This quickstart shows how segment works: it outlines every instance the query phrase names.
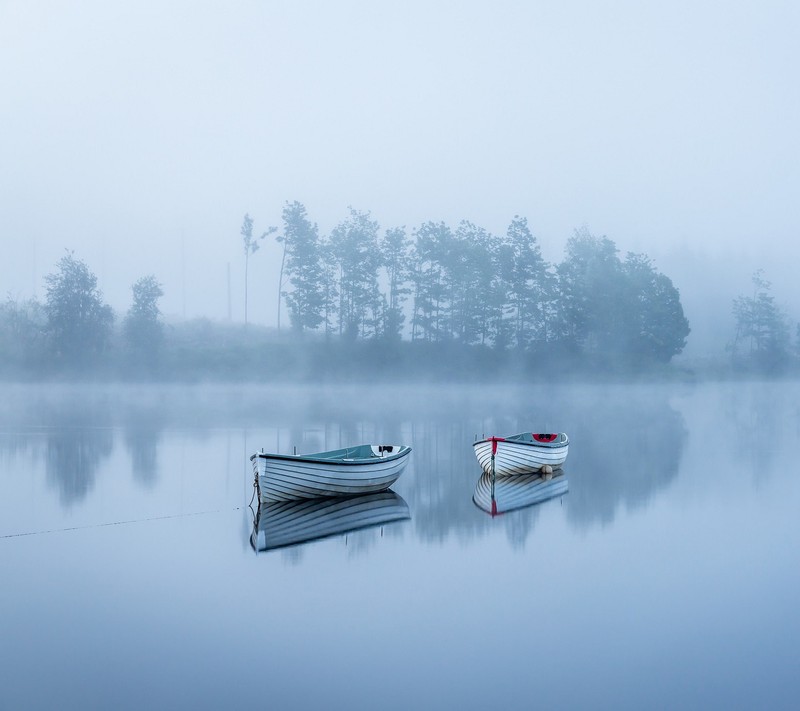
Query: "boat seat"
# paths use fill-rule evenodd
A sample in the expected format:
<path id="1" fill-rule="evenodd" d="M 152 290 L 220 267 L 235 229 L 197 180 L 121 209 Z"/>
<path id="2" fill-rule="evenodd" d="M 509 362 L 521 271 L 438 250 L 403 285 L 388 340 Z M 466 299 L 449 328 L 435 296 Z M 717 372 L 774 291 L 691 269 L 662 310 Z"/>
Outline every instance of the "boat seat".
<path id="1" fill-rule="evenodd" d="M 374 456 L 382 457 L 388 454 L 393 454 L 401 448 L 396 445 L 371 445 L 372 452 Z"/>

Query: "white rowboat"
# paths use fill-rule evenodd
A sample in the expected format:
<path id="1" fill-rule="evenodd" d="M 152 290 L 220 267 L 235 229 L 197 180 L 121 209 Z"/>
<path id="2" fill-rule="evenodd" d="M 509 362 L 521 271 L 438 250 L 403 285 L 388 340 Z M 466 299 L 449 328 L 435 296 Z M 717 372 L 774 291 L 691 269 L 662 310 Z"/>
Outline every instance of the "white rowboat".
<path id="1" fill-rule="evenodd" d="M 484 472 L 498 476 L 512 476 L 539 472 L 545 465 L 555 469 L 562 466 L 568 455 L 569 438 L 565 433 L 549 434 L 523 433 L 504 437 L 491 437 L 476 441 L 473 445 L 476 456 Z"/>
<path id="2" fill-rule="evenodd" d="M 367 444 L 331 451 L 302 455 L 287 455 L 258 452 L 250 457 L 261 502 L 316 498 L 324 496 L 344 496 L 379 492 L 389 488 L 398 478 L 408 462 L 411 448 L 403 445 L 371 445 Z"/>

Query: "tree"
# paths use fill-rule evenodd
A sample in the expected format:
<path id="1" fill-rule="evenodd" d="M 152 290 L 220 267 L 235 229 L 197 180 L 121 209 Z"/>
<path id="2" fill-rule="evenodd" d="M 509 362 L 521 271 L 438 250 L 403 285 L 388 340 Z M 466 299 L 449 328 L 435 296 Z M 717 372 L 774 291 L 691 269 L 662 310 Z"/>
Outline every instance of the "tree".
<path id="1" fill-rule="evenodd" d="M 253 233 L 254 220 L 250 218 L 249 214 L 245 214 L 240 232 L 243 239 L 243 244 L 245 256 L 245 285 L 244 316 L 245 326 L 248 322 L 248 271 L 250 255 L 254 254 L 260 247 L 259 240 L 263 240 L 267 236 L 275 232 L 277 228 L 271 227 L 259 236 L 255 237 Z"/>
<path id="2" fill-rule="evenodd" d="M 396 341 L 401 339 L 402 328 L 405 318 L 402 306 L 410 290 L 407 285 L 410 275 L 410 271 L 408 266 L 410 243 L 404 227 L 388 229 L 380 243 L 381 260 L 387 276 L 387 296 L 384 301 L 382 332 L 385 339 Z"/>
<path id="3" fill-rule="evenodd" d="M 541 254 L 540 246 L 528 227 L 527 219 L 515 215 L 507 230 L 506 243 L 511 252 L 511 263 L 509 280 L 509 295 L 513 325 L 513 342 L 519 350 L 527 349 L 533 341 L 544 342 L 548 341 L 548 327 L 552 309 L 552 278 L 548 273 L 548 267 Z"/>
<path id="4" fill-rule="evenodd" d="M 299 331 L 317 328 L 325 318 L 325 307 L 328 300 L 328 290 L 329 286 L 324 272 L 321 248 L 317 225 L 310 222 L 305 207 L 296 201 L 285 205 L 282 215 L 284 225 L 283 234 L 276 238 L 284 247 L 285 270 L 288 282 L 293 288 L 289 291 L 281 291 L 287 303 L 293 328 Z"/>
<path id="5" fill-rule="evenodd" d="M 329 340 L 335 329 L 335 319 L 337 311 L 338 295 L 337 279 L 338 275 L 337 267 L 333 260 L 321 258 L 322 272 L 322 279 L 321 283 L 322 293 L 322 301 L 323 325 L 326 340 Z M 331 254 L 332 250 L 329 240 L 325 239 L 320 242 L 320 248 L 321 254 Z"/>
<path id="6" fill-rule="evenodd" d="M 488 339 L 499 330 L 497 321 L 502 321 L 505 304 L 505 284 L 499 262 L 499 241 L 482 228 L 463 220 L 454 233 L 444 266 L 448 312 L 445 321 L 450 335 L 458 341 L 466 345 L 478 343 L 486 344 Z"/>
<path id="7" fill-rule="evenodd" d="M 800 323 L 797 322 L 795 332 L 794 355 L 795 359 L 796 360 L 800 359 Z"/>
<path id="8" fill-rule="evenodd" d="M 684 314 L 678 291 L 670 279 L 656 270 L 647 255 L 628 253 L 622 269 L 628 287 L 626 303 L 620 306 L 625 316 L 623 323 L 627 337 L 625 345 L 630 356 L 638 362 L 667 362 L 682 351 L 686 344 L 686 339 L 690 331 L 689 324 Z"/>
<path id="9" fill-rule="evenodd" d="M 447 260 L 453 241 L 453 233 L 445 223 L 426 222 L 414 231 L 415 241 L 411 256 L 412 268 L 411 279 L 414 293 L 412 323 L 412 340 L 422 340 L 435 342 L 442 341 L 445 333 L 443 319 L 447 303 L 444 265 Z"/>
<path id="10" fill-rule="evenodd" d="M 690 328 L 681 306 L 679 294 L 670 279 L 656 270 L 647 255 L 628 253 L 624 263 L 619 260 L 615 243 L 605 237 L 597 238 L 584 228 L 576 231 L 567 244 L 567 257 L 557 268 L 559 297 L 561 301 L 559 332 L 562 339 L 598 362 L 635 365 L 657 362 L 667 362 L 684 348 Z"/>
<path id="11" fill-rule="evenodd" d="M 75 258 L 71 251 L 57 262 L 57 271 L 45 276 L 46 288 L 46 301 L 45 310 L 48 320 L 47 331 L 55 357 L 65 363 L 74 366 L 89 365 L 105 350 L 108 344 L 114 319 L 112 308 L 102 302 L 102 293 L 97 286 L 97 279 L 84 262 Z"/>
<path id="12" fill-rule="evenodd" d="M 23 301 L 15 301 L 9 296 L 5 303 L 0 304 L 0 366 L 30 367 L 41 364 L 47 320 L 42 304 L 33 298 Z"/>
<path id="13" fill-rule="evenodd" d="M 576 345 L 587 354 L 610 354 L 619 349 L 623 321 L 624 317 L 619 308 L 623 300 L 624 285 L 616 245 L 606 237 L 595 237 L 585 227 L 575 231 L 567 243 L 565 260 L 557 266 L 560 307 L 560 337 Z"/>
<path id="14" fill-rule="evenodd" d="M 731 349 L 734 364 L 740 367 L 750 367 L 766 373 L 774 373 L 782 371 L 789 364 L 790 336 L 787 317 L 775 303 L 774 297 L 770 292 L 772 284 L 764 278 L 762 270 L 758 270 L 751 276 L 754 289 L 752 297 L 739 296 L 734 300 L 733 310 L 736 321 L 736 332 Z"/>
<path id="15" fill-rule="evenodd" d="M 511 345 L 514 337 L 514 309 L 512 303 L 512 294 L 514 271 L 514 254 L 510 244 L 501 237 L 492 235 L 486 247 L 489 259 L 487 265 L 491 271 L 490 278 L 488 282 L 485 336 L 482 342 L 490 341 L 495 350 L 503 352 Z"/>
<path id="16" fill-rule="evenodd" d="M 381 259 L 378 243 L 378 222 L 371 219 L 370 212 L 363 212 L 350 208 L 350 216 L 333 229 L 330 239 L 330 250 L 338 268 L 338 317 L 339 335 L 354 340 L 358 337 L 368 337 L 377 335 L 380 302 L 377 274 Z"/>
<path id="17" fill-rule="evenodd" d="M 130 353 L 136 361 L 143 364 L 154 365 L 158 358 L 163 341 L 163 325 L 160 319 L 160 312 L 157 301 L 163 296 L 162 286 L 152 274 L 141 278 L 132 286 L 133 302 L 126 316 L 123 326 L 124 337 Z"/>

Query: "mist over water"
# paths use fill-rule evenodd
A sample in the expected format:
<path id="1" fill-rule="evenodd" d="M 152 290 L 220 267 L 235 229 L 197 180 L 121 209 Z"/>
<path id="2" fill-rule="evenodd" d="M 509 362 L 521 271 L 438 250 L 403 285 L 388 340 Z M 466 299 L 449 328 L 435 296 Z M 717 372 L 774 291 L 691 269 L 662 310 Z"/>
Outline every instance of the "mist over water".
<path id="1" fill-rule="evenodd" d="M 346 698 L 350 708 L 404 708 L 422 693 L 425 708 L 454 704 L 474 709 L 499 699 L 510 708 L 529 708 L 532 699 L 560 707 L 643 708 L 658 698 L 669 706 L 747 708 L 767 700 L 770 708 L 791 708 L 799 689 L 792 661 L 799 631 L 791 612 L 798 576 L 791 551 L 800 543 L 795 521 L 800 492 L 792 472 L 800 435 L 797 386 L 755 383 L 690 386 L 568 385 L 511 387 L 269 386 L 153 387 L 3 386 L 0 410 L 0 564 L 15 577 L 0 593 L 3 609 L 16 611 L 4 624 L 4 705 L 36 709 L 50 705 L 47 691 L 34 681 L 44 664 L 61 687 L 60 708 L 246 705 L 262 698 L 259 684 L 250 684 L 254 648 L 273 700 L 282 707 L 312 708 Z M 257 450 L 310 452 L 363 442 L 411 444 L 412 459 L 371 526 L 361 529 L 358 514 L 321 540 L 314 540 L 314 526 L 332 526 L 330 517 L 312 512 L 310 539 L 296 518 L 281 521 L 294 538 L 278 550 L 254 551 L 250 453 Z M 481 472 L 470 446 L 476 436 L 534 430 L 567 430 L 572 442 L 565 468 L 567 494 L 492 518 L 471 501 Z M 504 683 L 488 687 L 473 674 L 479 659 L 484 673 Z M 312 687 L 297 683 L 312 668 L 326 683 Z M 768 644 L 770 655 L 747 654 Z"/>

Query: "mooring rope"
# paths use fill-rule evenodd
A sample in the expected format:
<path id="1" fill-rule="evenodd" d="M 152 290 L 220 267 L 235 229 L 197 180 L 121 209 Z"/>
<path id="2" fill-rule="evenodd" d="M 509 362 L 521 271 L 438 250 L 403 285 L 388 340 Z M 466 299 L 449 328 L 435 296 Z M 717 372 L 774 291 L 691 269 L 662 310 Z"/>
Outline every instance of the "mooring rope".
<path id="1" fill-rule="evenodd" d="M 138 519 L 110 522 L 63 528 L 8 534 L 0 535 L 0 539 L 6 539 L 72 531 L 114 526 L 153 521 L 205 515 L 224 512 L 241 510 L 244 507 L 236 507 L 232 509 L 222 509 L 194 512 L 183 514 L 177 514 Z"/>
<path id="2" fill-rule="evenodd" d="M 257 476 L 254 480 L 253 485 L 253 493 L 251 497 L 249 504 L 248 502 L 248 507 L 252 507 L 251 506 L 256 494 L 256 492 L 258 489 L 258 480 Z"/>

